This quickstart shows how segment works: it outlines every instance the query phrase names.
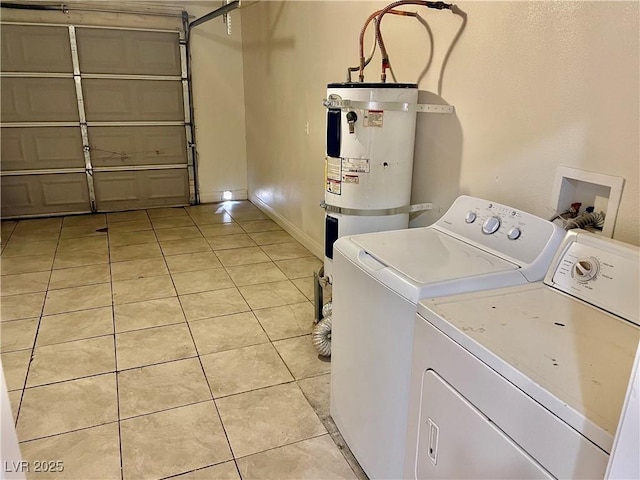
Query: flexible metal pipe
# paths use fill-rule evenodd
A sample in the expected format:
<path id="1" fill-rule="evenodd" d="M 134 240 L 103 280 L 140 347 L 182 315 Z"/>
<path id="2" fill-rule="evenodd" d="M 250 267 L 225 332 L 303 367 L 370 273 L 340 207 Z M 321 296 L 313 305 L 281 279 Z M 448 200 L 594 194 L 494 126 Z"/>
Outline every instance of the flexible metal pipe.
<path id="1" fill-rule="evenodd" d="M 605 212 L 592 212 L 590 213 L 584 213 L 575 218 L 567 220 L 565 227 L 564 226 L 565 230 L 578 229 L 576 228 L 585 229 L 588 227 L 592 227 L 602 229 L 604 225 L 605 219 Z"/>
<path id="2" fill-rule="evenodd" d="M 396 7 L 404 5 L 418 5 L 441 10 L 444 9 L 452 9 L 453 5 L 442 2 L 436 2 L 421 0 L 399 0 L 389 5 L 380 11 L 380 13 L 377 17 L 378 21 L 376 23 L 376 38 L 381 51 L 382 61 L 381 81 L 386 82 L 386 71 L 390 66 L 388 55 L 381 34 L 381 22 L 384 15 Z"/>
<path id="3" fill-rule="evenodd" d="M 322 308 L 322 318 L 331 316 L 332 310 L 332 302 L 327 302 Z"/>
<path id="4" fill-rule="evenodd" d="M 331 316 L 329 316 L 318 322 L 314 328 L 312 335 L 312 342 L 318 352 L 321 356 L 331 356 L 331 337 L 332 321 Z"/>
<path id="5" fill-rule="evenodd" d="M 359 72 L 359 81 L 364 83 L 364 69 L 373 56 L 377 39 L 374 39 L 374 45 L 369 59 L 365 61 L 364 52 L 364 38 L 366 30 L 371 22 L 375 19 L 376 31 L 378 31 L 378 25 L 379 21 L 376 17 L 384 10 L 378 10 L 369 16 L 366 21 L 361 30 L 359 38 L 359 53 L 360 57 Z M 416 12 L 409 12 L 397 10 L 389 10 L 387 13 L 404 16 L 416 16 Z M 356 66 L 348 69 L 348 72 L 355 71 Z"/>

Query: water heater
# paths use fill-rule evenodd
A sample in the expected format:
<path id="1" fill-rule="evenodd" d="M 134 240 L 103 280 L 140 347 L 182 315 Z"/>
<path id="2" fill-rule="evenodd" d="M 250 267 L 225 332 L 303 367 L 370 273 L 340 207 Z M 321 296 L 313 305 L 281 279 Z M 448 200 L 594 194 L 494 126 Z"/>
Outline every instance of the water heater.
<path id="1" fill-rule="evenodd" d="M 325 251 L 324 274 L 331 282 L 333 250 L 333 244 L 340 236 L 378 231 L 408 228 L 413 162 L 418 88 L 416 84 L 398 83 L 333 83 L 328 85 L 326 105 L 327 109 L 325 177 Z"/>

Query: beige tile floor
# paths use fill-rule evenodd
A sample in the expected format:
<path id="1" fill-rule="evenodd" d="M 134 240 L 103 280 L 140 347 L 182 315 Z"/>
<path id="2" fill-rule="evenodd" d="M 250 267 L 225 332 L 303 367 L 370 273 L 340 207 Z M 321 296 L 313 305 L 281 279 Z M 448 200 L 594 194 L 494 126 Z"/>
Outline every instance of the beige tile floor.
<path id="1" fill-rule="evenodd" d="M 100 479 L 245 479 L 366 478 L 348 450 L 328 413 L 330 363 L 318 358 L 309 338 L 313 323 L 312 274 L 322 263 L 249 202 L 226 202 L 222 204 L 2 222 L 1 289 L 1 356 L 24 460 L 63 461 L 63 473 L 29 473 L 29 478 Z"/>

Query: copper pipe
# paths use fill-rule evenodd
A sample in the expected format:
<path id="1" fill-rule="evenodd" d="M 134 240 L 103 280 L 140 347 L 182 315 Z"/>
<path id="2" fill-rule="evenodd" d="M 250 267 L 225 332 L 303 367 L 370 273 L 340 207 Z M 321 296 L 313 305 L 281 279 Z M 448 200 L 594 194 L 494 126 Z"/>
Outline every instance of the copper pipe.
<path id="1" fill-rule="evenodd" d="M 364 82 L 364 70 L 365 66 L 364 47 L 364 36 L 367 29 L 371 21 L 375 18 L 382 12 L 387 9 L 385 9 L 376 11 L 368 17 L 360 33 L 359 40 L 359 52 L 360 56 L 359 73 L 359 80 L 361 83 Z M 409 12 L 389 9 L 386 13 L 404 16 L 416 16 L 416 12 Z M 376 23 L 376 33 L 379 29 L 378 26 L 379 20 Z"/>
<path id="2" fill-rule="evenodd" d="M 454 5 L 444 3 L 439 1 L 437 2 L 422 0 L 399 0 L 389 5 L 380 11 L 376 23 L 376 39 L 381 50 L 382 62 L 381 81 L 385 83 L 386 77 L 386 70 L 390 65 L 387 51 L 383 41 L 380 28 L 382 19 L 385 14 L 390 12 L 393 8 L 404 5 L 418 5 L 441 10 L 444 9 L 451 9 Z"/>

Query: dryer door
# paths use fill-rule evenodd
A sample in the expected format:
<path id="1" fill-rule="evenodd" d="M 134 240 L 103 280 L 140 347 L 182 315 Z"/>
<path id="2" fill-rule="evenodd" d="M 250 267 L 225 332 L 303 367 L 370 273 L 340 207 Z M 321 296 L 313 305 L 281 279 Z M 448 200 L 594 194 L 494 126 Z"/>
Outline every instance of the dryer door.
<path id="1" fill-rule="evenodd" d="M 416 478 L 421 479 L 463 478 L 484 479 L 530 479 L 553 478 L 550 474 L 485 416 L 455 390 L 433 370 L 427 370 L 423 376 L 416 471 Z"/>

